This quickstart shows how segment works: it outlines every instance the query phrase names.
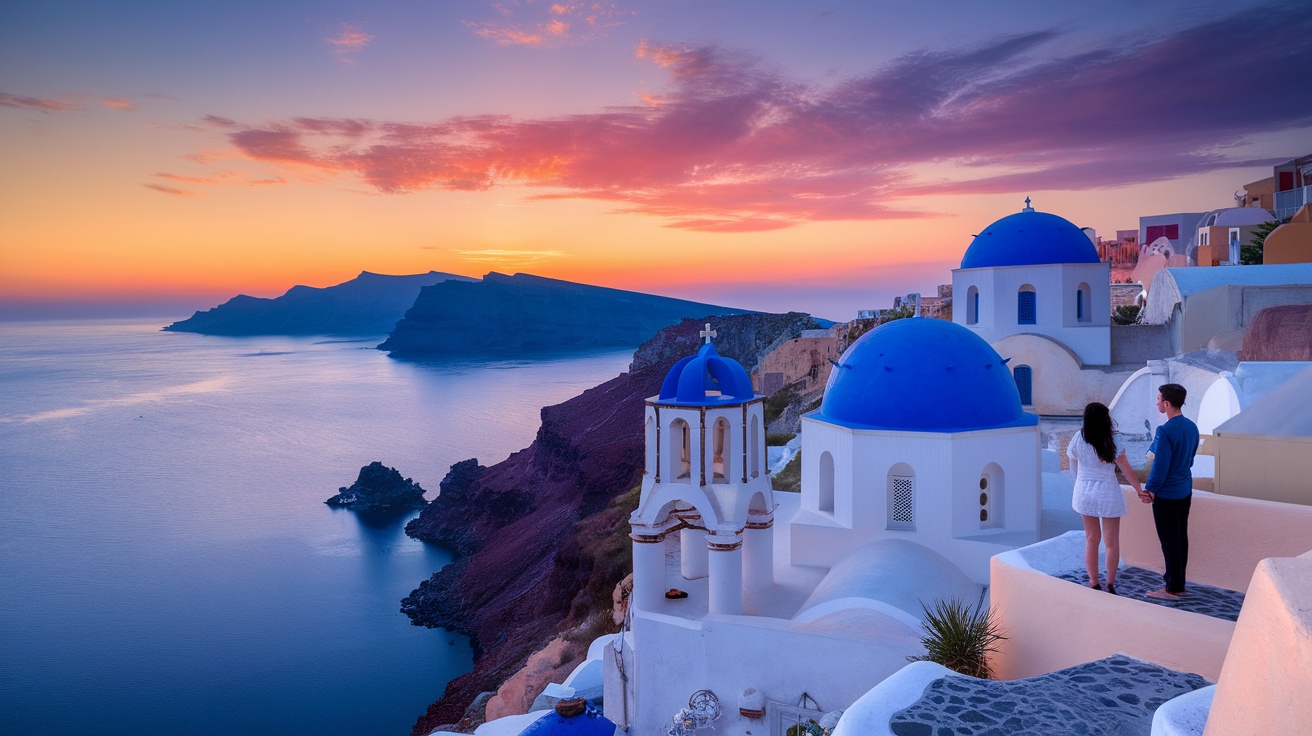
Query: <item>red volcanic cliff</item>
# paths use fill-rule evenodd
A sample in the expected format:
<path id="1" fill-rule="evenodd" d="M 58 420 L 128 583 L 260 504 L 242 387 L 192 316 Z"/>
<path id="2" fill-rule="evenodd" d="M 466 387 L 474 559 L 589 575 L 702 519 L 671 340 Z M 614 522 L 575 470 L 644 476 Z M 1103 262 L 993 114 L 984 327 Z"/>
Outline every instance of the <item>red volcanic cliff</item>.
<path id="1" fill-rule="evenodd" d="M 625 516 L 610 506 L 612 500 L 637 486 L 642 474 L 644 399 L 657 394 L 666 371 L 679 359 L 697 351 L 702 321 L 687 320 L 662 331 L 636 351 L 630 370 L 564 403 L 542 409 L 542 424 L 532 445 L 487 469 L 471 459 L 455 464 L 441 485 L 441 492 L 405 530 L 413 537 L 451 547 L 460 557 L 424 582 L 402 602 L 402 609 L 416 625 L 451 629 L 471 637 L 476 658 L 474 670 L 449 682 L 444 695 L 415 723 L 414 734 L 427 734 L 438 726 L 457 722 L 478 693 L 494 689 L 560 631 L 579 624 L 597 611 L 602 597 L 608 610 L 610 590 L 628 571 L 628 554 L 597 554 L 597 539 L 627 525 Z M 819 325 L 806 314 L 756 314 L 714 318 L 717 351 L 740 362 L 749 372 L 771 347 Z"/>

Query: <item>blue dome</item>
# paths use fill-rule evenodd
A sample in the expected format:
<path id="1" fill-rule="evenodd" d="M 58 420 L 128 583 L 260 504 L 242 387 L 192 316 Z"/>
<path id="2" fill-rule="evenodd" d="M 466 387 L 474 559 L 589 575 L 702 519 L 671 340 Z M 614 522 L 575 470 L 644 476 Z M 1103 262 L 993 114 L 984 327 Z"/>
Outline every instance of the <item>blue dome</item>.
<path id="1" fill-rule="evenodd" d="M 1024 211 L 1004 217 L 990 225 L 974 237 L 961 262 L 962 269 L 989 267 L 1081 263 L 1098 263 L 1099 259 L 1096 248 L 1085 233 L 1068 220 L 1056 215 L 1035 211 L 1028 206 Z"/>
<path id="2" fill-rule="evenodd" d="M 535 721 L 527 728 L 521 732 L 521 736 L 614 736 L 616 732 L 616 725 L 603 716 L 599 710 L 589 704 L 583 713 L 572 717 L 561 716 L 557 711 L 552 711 Z"/>
<path id="3" fill-rule="evenodd" d="M 658 399 L 663 402 L 692 405 L 713 405 L 742 402 L 753 399 L 755 395 L 751 382 L 746 372 L 737 361 L 719 355 L 712 344 L 706 342 L 695 356 L 686 357 L 674 365 L 664 379 Z"/>
<path id="4" fill-rule="evenodd" d="M 1038 416 L 1024 412 L 1012 374 L 996 351 L 987 342 L 968 329 L 948 321 L 926 318 L 909 318 L 889 322 L 864 335 L 848 348 L 832 371 L 819 412 L 811 417 L 849 428 L 937 432 L 951 432 L 1037 425 Z"/>

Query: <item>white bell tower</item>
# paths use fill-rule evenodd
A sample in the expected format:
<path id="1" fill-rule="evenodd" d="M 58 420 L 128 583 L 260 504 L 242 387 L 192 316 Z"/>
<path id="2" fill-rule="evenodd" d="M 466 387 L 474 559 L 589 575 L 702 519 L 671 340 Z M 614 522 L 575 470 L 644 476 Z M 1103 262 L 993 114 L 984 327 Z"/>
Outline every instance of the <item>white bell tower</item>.
<path id="1" fill-rule="evenodd" d="M 709 613 L 742 614 L 744 590 L 756 590 L 773 585 L 773 529 L 775 505 L 767 469 L 763 396 L 756 395 L 741 364 L 719 355 L 710 340 L 717 335 L 708 322 L 701 335 L 706 341 L 697 354 L 680 360 L 666 376 L 659 395 L 645 402 L 646 459 L 639 506 L 630 518 L 633 547 L 634 585 L 632 601 L 642 610 L 659 610 L 665 603 L 665 592 L 682 579 L 708 578 Z M 672 534 L 678 534 L 680 566 L 678 577 L 666 573 L 665 539 Z"/>

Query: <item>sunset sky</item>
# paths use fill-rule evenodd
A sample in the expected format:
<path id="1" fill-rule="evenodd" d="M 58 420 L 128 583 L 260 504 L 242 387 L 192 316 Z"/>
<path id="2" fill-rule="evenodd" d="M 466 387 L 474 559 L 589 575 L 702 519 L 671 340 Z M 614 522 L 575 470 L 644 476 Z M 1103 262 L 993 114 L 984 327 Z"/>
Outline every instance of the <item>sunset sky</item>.
<path id="1" fill-rule="evenodd" d="M 148 310 L 182 316 L 240 293 L 274 297 L 295 284 L 331 286 L 361 272 L 522 272 L 763 310 L 799 309 L 836 320 L 946 282 L 975 232 L 1033 199 L 1035 206 L 1111 236 L 1146 215 L 1230 206 L 1237 187 L 1269 175 L 1272 163 L 1312 152 L 1312 16 L 1305 3 L 1167 2 L 771 2 L 766 0 L 287 2 L 81 2 L 10 0 L 0 5 L 0 315 Z"/>

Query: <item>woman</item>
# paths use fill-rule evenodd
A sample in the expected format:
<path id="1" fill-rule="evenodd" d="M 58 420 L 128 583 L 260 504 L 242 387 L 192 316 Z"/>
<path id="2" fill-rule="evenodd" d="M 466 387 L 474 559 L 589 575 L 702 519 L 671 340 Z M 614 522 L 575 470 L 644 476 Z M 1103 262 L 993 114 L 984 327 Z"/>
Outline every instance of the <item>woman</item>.
<path id="1" fill-rule="evenodd" d="M 1107 407 L 1101 403 L 1095 402 L 1087 405 L 1084 411 L 1082 429 L 1069 443 L 1067 454 L 1076 473 L 1072 502 L 1073 509 L 1081 514 L 1086 537 L 1085 560 L 1091 588 L 1101 590 L 1098 572 L 1098 550 L 1100 541 L 1105 539 L 1107 572 L 1105 589 L 1115 595 L 1115 583 L 1119 560 L 1119 521 L 1128 511 L 1115 470 L 1118 466 L 1137 492 L 1142 493 L 1142 486 L 1123 450 L 1118 452 L 1113 436 L 1114 426 Z"/>

